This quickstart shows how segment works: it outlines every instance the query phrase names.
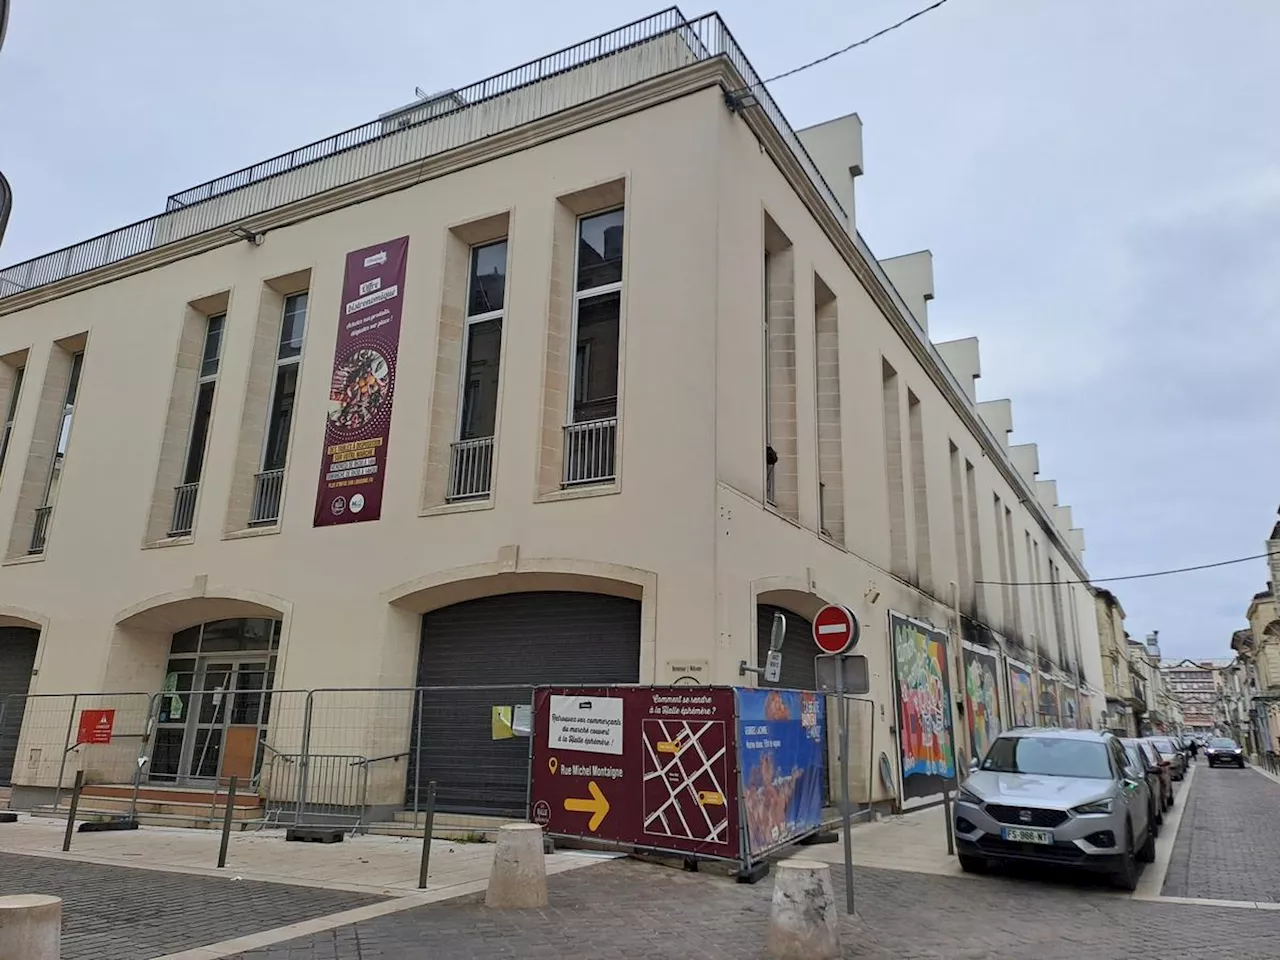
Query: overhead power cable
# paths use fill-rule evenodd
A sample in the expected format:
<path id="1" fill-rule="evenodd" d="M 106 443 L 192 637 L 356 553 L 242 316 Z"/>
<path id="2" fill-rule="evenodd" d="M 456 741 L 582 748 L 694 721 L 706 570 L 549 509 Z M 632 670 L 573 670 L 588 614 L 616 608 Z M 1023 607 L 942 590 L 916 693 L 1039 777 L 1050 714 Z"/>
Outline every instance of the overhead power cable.
<path id="1" fill-rule="evenodd" d="M 764 85 L 796 74 L 821 64 L 869 43 L 944 5 L 950 0 L 938 0 L 930 5 L 895 23 L 838 50 L 762 81 Z"/>
<path id="2" fill-rule="evenodd" d="M 1280 556 L 1280 552 L 1268 553 L 1179 568 L 1122 576 L 1070 581 L 1000 581 L 978 580 L 974 583 L 988 585 L 1011 586 L 1037 586 L 1086 585 L 1160 577 L 1220 567 L 1262 559 L 1267 559 L 1273 556 Z"/>

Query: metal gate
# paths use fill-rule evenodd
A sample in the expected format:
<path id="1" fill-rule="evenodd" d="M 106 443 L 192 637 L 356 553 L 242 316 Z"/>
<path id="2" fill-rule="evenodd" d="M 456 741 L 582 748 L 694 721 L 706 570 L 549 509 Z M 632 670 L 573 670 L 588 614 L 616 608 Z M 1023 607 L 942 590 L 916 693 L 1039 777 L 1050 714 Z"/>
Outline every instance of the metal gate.
<path id="1" fill-rule="evenodd" d="M 406 803 L 412 810 L 427 781 L 438 781 L 437 808 L 449 812 L 523 817 L 526 813 L 529 739 L 509 736 L 495 718 L 514 715 L 516 706 L 530 705 L 533 685 L 634 683 L 639 681 L 640 601 L 612 596 L 569 592 L 534 592 L 500 595 L 461 603 L 424 615 L 416 685 L 421 689 L 413 710 Z M 485 685 L 505 685 L 509 689 L 485 689 Z"/>

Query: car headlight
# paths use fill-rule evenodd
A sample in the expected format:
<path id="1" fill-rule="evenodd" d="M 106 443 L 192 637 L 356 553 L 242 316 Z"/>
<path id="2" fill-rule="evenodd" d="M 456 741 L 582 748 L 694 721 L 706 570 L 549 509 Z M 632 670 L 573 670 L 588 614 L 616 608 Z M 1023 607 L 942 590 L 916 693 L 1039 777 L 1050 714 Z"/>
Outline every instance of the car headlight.
<path id="1" fill-rule="evenodd" d="M 1078 806 L 1074 810 L 1075 813 L 1084 815 L 1099 814 L 1110 814 L 1113 810 L 1113 801 L 1110 797 Z"/>
<path id="2" fill-rule="evenodd" d="M 958 792 L 957 801 L 964 802 L 976 806 L 980 806 L 984 801 L 974 793 L 967 788 L 961 787 Z"/>

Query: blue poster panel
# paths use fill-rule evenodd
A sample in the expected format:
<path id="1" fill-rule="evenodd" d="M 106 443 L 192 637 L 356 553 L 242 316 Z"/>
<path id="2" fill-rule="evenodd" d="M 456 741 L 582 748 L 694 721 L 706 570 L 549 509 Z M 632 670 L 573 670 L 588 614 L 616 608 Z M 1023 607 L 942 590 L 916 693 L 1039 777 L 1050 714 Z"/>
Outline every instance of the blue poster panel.
<path id="1" fill-rule="evenodd" d="M 822 698 L 810 692 L 737 688 L 737 737 L 742 784 L 742 801 L 746 819 L 748 852 L 753 858 L 820 828 L 824 798 L 824 770 L 826 759 L 823 734 L 826 707 Z"/>

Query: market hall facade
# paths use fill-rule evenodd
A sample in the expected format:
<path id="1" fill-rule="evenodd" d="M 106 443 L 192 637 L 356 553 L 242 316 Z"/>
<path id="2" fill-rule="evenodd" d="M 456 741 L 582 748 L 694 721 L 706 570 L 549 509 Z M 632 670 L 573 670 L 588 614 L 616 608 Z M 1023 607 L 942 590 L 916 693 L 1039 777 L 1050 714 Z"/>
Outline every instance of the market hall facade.
<path id="1" fill-rule="evenodd" d="M 82 767 L 92 783 L 128 783 L 141 748 L 149 783 L 199 789 L 237 774 L 268 795 L 275 757 L 362 757 L 371 807 L 414 806 L 423 779 L 438 780 L 445 810 L 520 815 L 527 741 L 497 729 L 533 684 L 754 683 L 738 666 L 761 663 L 775 611 L 787 616 L 783 684 L 813 686 L 809 621 L 825 602 L 843 603 L 858 615 L 873 688 L 855 715 L 853 797 L 892 804 L 934 789 L 1019 709 L 1012 670 L 1026 672 L 1041 721 L 1082 723 L 1102 701 L 1096 627 L 1083 564 L 1083 536 L 1038 470 L 1034 444 L 1012 445 L 1009 401 L 977 401 L 978 341 L 930 342 L 926 314 L 934 291 L 927 253 L 876 261 L 855 229 L 852 191 L 862 166 L 860 121 L 852 114 L 795 134 L 767 97 L 738 97 L 756 78 L 717 16 L 690 21 L 670 10 L 508 74 L 406 106 L 362 128 L 170 197 L 163 215 L 0 272 L 0 404 L 6 412 L 0 470 L 0 784 L 12 784 L 14 806 L 44 803 Z M 114 709 L 115 740 L 63 752 L 73 711 Z M 920 708 L 945 717 L 950 730 L 924 743 Z"/>

